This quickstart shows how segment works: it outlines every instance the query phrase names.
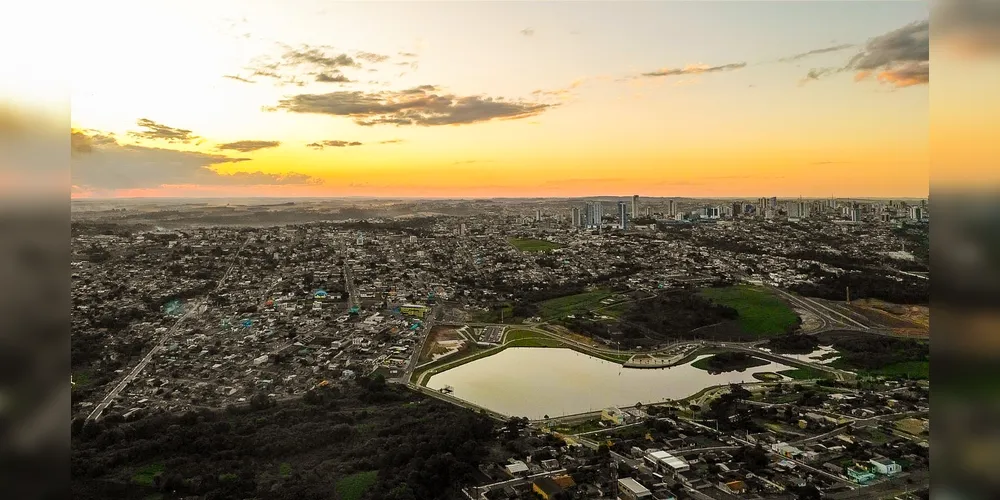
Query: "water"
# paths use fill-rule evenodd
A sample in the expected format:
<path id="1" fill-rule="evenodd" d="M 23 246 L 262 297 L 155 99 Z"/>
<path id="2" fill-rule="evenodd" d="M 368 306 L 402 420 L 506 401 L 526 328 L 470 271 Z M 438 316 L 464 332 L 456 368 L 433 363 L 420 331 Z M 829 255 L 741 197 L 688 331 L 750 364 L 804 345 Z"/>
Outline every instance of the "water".
<path id="1" fill-rule="evenodd" d="M 824 359 L 820 359 L 829 354 L 840 354 L 837 350 L 831 346 L 820 346 L 814 351 L 807 354 L 782 354 L 782 356 L 795 359 L 802 361 L 823 364 L 828 364 L 838 359 L 841 356 L 831 357 Z M 763 351 L 772 352 L 769 349 L 764 348 L 760 349 Z"/>
<path id="2" fill-rule="evenodd" d="M 742 372 L 728 372 L 714 375 L 686 364 L 668 368 L 650 369 L 624 368 L 620 365 L 564 348 L 507 348 L 499 353 L 474 361 L 432 376 L 426 385 L 435 390 L 451 385 L 454 396 L 505 415 L 539 419 L 546 415 L 552 417 L 599 410 L 611 406 L 630 407 L 639 402 L 645 404 L 681 399 L 692 395 L 707 387 L 732 383 L 755 382 L 754 373 L 779 371 L 792 368 L 778 363 L 750 368 Z"/>

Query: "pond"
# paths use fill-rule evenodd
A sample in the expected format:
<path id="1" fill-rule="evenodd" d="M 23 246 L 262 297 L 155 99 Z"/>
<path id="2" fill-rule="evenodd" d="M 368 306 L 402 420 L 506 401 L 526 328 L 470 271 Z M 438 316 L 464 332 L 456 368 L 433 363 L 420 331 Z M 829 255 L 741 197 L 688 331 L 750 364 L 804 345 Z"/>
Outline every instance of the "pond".
<path id="1" fill-rule="evenodd" d="M 435 390 L 451 385 L 453 396 L 508 416 L 521 416 L 535 419 L 595 411 L 611 406 L 633 406 L 638 402 L 646 404 L 686 398 L 707 387 L 732 383 L 755 382 L 754 373 L 779 371 L 792 368 L 776 362 L 742 371 L 713 374 L 686 364 L 667 368 L 647 369 L 629 368 L 565 348 L 508 348 L 496 354 L 476 360 L 432 376 L 426 385 Z"/>

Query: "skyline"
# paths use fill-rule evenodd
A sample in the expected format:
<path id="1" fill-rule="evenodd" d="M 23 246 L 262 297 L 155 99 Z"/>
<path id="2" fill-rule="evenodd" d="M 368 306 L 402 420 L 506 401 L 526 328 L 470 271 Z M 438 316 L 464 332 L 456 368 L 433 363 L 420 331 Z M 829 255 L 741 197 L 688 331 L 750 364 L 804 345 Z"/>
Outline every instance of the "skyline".
<path id="1" fill-rule="evenodd" d="M 926 198 L 929 178 L 929 81 L 928 5 L 922 2 L 760 3 L 477 3 L 465 4 L 300 2 L 294 12 L 264 1 L 199 4 L 184 1 L 165 7 L 121 3 L 119 15 L 136 21 L 127 24 L 96 11 L 84 15 L 93 47 L 114 47 L 113 55 L 77 59 L 72 97 L 73 197 L 276 197 L 493 198 L 610 196 L 609 191 L 653 197 L 701 197 Z"/>

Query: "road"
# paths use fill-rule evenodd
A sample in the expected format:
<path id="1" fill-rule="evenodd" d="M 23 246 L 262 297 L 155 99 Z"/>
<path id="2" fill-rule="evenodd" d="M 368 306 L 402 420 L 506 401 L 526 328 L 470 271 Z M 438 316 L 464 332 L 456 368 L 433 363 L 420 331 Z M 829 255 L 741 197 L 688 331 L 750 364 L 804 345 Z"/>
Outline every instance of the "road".
<path id="1" fill-rule="evenodd" d="M 87 420 L 97 420 L 114 400 L 142 371 L 150 362 L 153 356 L 162 349 L 165 344 L 177 331 L 182 323 L 188 318 L 194 315 L 200 314 L 200 309 L 206 299 L 202 298 L 192 304 L 184 314 L 168 329 L 157 343 L 140 361 L 102 400 L 87 417 Z M 237 264 L 239 255 L 250 241 L 252 237 L 248 237 L 234 255 L 231 263 L 222 277 L 212 291 L 219 291 Z"/>

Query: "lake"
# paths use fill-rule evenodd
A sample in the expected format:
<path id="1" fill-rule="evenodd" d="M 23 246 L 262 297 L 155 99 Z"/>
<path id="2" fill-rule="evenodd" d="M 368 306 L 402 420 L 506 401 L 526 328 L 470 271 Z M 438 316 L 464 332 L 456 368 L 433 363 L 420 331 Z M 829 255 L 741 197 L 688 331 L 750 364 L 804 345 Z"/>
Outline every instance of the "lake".
<path id="1" fill-rule="evenodd" d="M 783 371 L 792 368 L 776 362 L 742 371 L 713 374 L 686 364 L 667 368 L 647 369 L 628 368 L 566 348 L 519 347 L 506 349 L 496 354 L 476 360 L 432 376 L 426 385 L 435 390 L 451 385 L 455 397 L 509 416 L 520 416 L 536 419 L 600 410 L 610 406 L 633 406 L 638 402 L 645 404 L 681 399 L 692 395 L 707 387 L 732 383 L 756 382 L 753 373 Z"/>

